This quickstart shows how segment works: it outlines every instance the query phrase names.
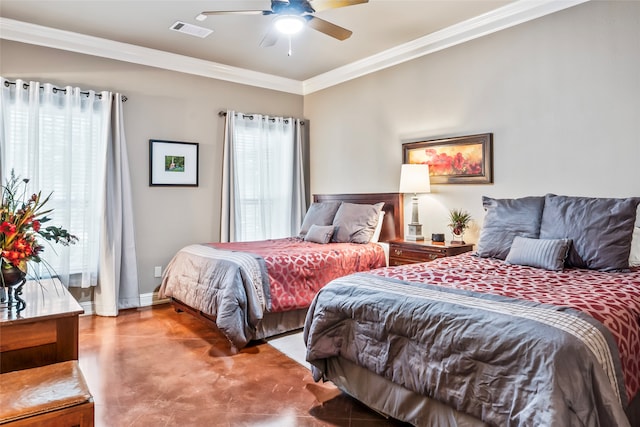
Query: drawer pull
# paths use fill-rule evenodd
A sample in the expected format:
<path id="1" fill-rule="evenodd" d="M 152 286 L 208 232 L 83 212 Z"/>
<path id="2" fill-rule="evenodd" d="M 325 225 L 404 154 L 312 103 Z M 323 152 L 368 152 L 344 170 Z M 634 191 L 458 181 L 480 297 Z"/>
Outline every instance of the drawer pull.
<path id="1" fill-rule="evenodd" d="M 430 260 L 434 260 L 438 258 L 438 255 L 436 254 L 430 254 L 428 255 Z"/>
<path id="2" fill-rule="evenodd" d="M 402 250 L 398 249 L 394 249 L 394 254 L 399 256 L 402 255 Z"/>

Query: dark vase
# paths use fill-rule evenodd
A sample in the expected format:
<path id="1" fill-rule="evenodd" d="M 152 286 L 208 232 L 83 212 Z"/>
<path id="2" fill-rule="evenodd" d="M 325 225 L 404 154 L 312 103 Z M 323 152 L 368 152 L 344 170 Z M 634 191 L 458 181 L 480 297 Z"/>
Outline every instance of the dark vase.
<path id="1" fill-rule="evenodd" d="M 0 285 L 7 287 L 11 287 L 16 286 L 22 283 L 26 276 L 26 273 L 16 267 L 12 265 L 8 265 L 3 262 L 0 268 L 2 273 L 3 281 Z"/>

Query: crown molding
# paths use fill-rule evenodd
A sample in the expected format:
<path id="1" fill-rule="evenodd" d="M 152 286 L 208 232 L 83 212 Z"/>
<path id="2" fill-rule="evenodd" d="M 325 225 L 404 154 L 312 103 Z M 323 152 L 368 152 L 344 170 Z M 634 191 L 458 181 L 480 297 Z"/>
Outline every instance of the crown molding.
<path id="1" fill-rule="evenodd" d="M 590 0 L 520 0 L 497 9 L 363 59 L 302 81 L 295 80 L 186 56 L 28 23 L 0 17 L 0 38 L 95 56 L 107 58 L 263 88 L 301 95 L 305 95 L 423 56 L 550 14 L 584 3 Z"/>
<path id="2" fill-rule="evenodd" d="M 590 0 L 520 0 L 502 7 L 430 34 L 363 59 L 327 72 L 303 81 L 303 96 L 401 63 L 445 49 L 522 23 L 584 3 Z"/>
<path id="3" fill-rule="evenodd" d="M 0 38 L 79 53 L 106 58 L 196 75 L 295 94 L 302 94 L 302 82 L 295 80 L 227 65 L 163 51 L 86 35 L 47 27 L 0 17 Z"/>

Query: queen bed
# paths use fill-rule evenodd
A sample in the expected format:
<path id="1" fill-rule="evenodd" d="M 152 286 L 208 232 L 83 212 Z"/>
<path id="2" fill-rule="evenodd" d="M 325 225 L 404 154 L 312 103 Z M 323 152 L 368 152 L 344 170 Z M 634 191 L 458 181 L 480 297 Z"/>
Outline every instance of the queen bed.
<path id="1" fill-rule="evenodd" d="M 315 195 L 297 237 L 251 242 L 212 243 L 189 245 L 181 249 L 172 259 L 165 270 L 160 289 L 160 296 L 169 298 L 177 311 L 187 312 L 218 328 L 238 350 L 251 341 L 302 328 L 308 307 L 318 290 L 327 283 L 340 276 L 386 266 L 387 252 L 385 242 L 401 237 L 403 212 L 402 195 L 395 193 L 371 193 L 363 194 Z"/>
<path id="2" fill-rule="evenodd" d="M 483 199 L 487 213 L 476 251 L 427 263 L 382 268 L 333 280 L 318 293 L 310 308 L 303 333 L 315 381 L 329 380 L 349 394 L 380 412 L 415 425 L 436 426 L 528 425 L 533 426 L 640 426 L 640 218 L 637 209 L 639 198 L 607 199 L 548 195 L 521 199 Z"/>

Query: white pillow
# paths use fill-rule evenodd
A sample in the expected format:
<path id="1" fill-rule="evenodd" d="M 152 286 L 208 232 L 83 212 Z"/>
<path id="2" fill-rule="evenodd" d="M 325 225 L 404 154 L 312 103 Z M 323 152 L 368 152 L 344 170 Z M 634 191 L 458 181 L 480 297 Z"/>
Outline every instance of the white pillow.
<path id="1" fill-rule="evenodd" d="M 629 267 L 636 267 L 640 266 L 640 222 L 636 222 L 636 225 L 633 232 L 629 260 Z"/>
<path id="2" fill-rule="evenodd" d="M 378 222 L 375 229 L 371 239 L 370 242 L 371 242 L 375 243 L 379 241 L 380 234 L 382 229 L 385 212 L 385 211 L 381 210 L 378 218 Z"/>
<path id="3" fill-rule="evenodd" d="M 629 267 L 636 267 L 640 266 L 640 204 L 637 210 L 636 220 L 632 236 L 631 246 L 629 260 Z"/>

